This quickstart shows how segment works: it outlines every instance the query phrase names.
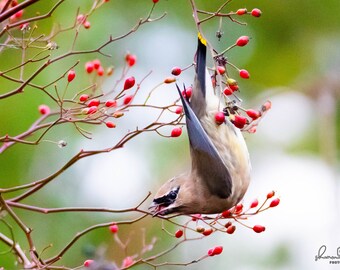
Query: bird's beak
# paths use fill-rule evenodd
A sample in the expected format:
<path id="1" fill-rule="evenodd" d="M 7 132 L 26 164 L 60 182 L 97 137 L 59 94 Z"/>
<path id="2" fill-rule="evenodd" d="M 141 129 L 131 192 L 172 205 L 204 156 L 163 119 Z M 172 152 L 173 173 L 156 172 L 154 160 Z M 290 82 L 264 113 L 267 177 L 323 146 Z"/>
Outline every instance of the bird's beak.
<path id="1" fill-rule="evenodd" d="M 177 211 L 178 207 L 173 207 L 165 204 L 161 204 L 153 202 L 152 202 L 148 209 L 149 209 L 153 217 L 158 216 L 165 216 L 173 213 Z"/>
<path id="2" fill-rule="evenodd" d="M 152 202 L 149 207 L 148 209 L 149 209 L 153 216 L 162 215 L 162 209 L 166 208 L 166 207 L 160 204 L 153 202 Z"/>

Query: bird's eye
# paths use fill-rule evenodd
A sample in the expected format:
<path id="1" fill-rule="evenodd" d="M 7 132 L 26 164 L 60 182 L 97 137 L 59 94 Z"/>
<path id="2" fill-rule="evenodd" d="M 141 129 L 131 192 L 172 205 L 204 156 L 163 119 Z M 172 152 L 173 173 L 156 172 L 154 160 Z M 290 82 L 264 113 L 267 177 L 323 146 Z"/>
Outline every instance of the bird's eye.
<path id="1" fill-rule="evenodd" d="M 172 200 L 176 199 L 177 197 L 177 192 L 175 191 L 170 191 L 170 194 L 169 192 L 168 197 Z"/>

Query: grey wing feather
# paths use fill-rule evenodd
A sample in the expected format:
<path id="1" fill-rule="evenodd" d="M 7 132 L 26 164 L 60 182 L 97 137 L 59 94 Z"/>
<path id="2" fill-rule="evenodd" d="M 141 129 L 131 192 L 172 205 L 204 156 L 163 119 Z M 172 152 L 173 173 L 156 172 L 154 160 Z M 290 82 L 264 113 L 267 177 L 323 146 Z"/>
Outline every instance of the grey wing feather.
<path id="1" fill-rule="evenodd" d="M 193 111 L 188 103 L 183 96 L 178 86 L 177 87 L 181 99 L 186 117 L 186 122 L 190 144 L 193 165 L 206 184 L 211 193 L 216 195 L 222 198 L 226 198 L 230 196 L 232 188 L 231 176 L 216 148 L 212 142 Z"/>

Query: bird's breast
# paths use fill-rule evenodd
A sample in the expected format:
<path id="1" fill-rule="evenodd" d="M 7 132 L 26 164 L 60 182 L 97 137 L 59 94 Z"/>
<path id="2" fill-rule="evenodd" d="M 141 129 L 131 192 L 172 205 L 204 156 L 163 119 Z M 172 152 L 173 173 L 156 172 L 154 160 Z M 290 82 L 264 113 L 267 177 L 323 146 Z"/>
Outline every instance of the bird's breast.
<path id="1" fill-rule="evenodd" d="M 217 125 L 215 121 L 215 115 L 216 111 L 210 111 L 205 116 L 200 119 L 200 121 L 207 134 L 216 148 L 219 154 L 230 174 L 232 182 L 232 191 L 231 195 L 228 199 L 232 205 L 232 206 L 239 202 L 243 197 L 249 185 L 251 168 L 248 150 L 241 131 L 237 129 L 227 118 L 225 123 L 221 125 Z"/>

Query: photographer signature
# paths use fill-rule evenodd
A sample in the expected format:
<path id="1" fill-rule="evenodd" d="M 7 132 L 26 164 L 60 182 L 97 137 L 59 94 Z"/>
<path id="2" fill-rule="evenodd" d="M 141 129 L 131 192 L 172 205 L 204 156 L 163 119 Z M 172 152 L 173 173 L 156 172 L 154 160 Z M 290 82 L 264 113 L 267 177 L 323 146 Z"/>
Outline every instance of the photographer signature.
<path id="1" fill-rule="evenodd" d="M 336 255 L 325 255 L 327 249 L 326 245 L 322 245 L 319 249 L 317 255 L 315 255 L 315 261 L 317 261 L 321 259 L 336 260 L 340 260 L 340 247 L 338 247 L 336 251 Z"/>

